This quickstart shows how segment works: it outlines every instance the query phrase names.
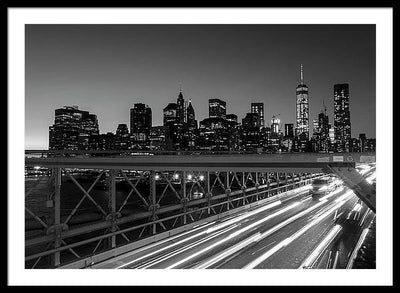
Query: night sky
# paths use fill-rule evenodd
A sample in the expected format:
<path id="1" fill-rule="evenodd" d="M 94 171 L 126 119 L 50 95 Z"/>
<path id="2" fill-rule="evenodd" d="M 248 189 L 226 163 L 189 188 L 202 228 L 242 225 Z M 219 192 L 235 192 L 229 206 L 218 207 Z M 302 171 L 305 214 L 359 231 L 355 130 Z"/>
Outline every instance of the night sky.
<path id="1" fill-rule="evenodd" d="M 129 125 L 129 109 L 139 102 L 147 104 L 152 108 L 153 126 L 162 125 L 162 110 L 169 102 L 175 102 L 181 85 L 185 99 L 191 99 L 198 122 L 208 116 L 208 98 L 217 97 L 227 102 L 227 113 L 237 114 L 240 121 L 250 109 L 251 102 L 264 102 L 265 120 L 268 125 L 273 115 L 280 114 L 282 130 L 285 123 L 295 123 L 296 90 L 300 77 L 300 64 L 303 64 L 305 84 L 309 87 L 310 117 L 310 127 L 325 103 L 330 121 L 333 125 L 333 87 L 335 83 L 349 83 L 352 137 L 358 137 L 359 133 L 366 133 L 367 137 L 375 137 L 375 95 L 375 25 L 26 25 L 25 142 L 26 149 L 48 149 L 48 127 L 54 123 L 54 109 L 69 105 L 78 105 L 79 109 L 88 111 L 97 115 L 101 133 L 114 132 L 120 122 Z"/>

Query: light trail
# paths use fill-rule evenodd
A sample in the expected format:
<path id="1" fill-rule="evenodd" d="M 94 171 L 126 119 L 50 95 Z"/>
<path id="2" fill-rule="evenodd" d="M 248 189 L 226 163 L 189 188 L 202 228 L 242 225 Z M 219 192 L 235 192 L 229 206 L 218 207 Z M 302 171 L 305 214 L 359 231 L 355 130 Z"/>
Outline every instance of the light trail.
<path id="1" fill-rule="evenodd" d="M 224 222 L 219 225 L 210 228 L 206 230 L 206 233 L 211 233 L 219 229 L 230 225 L 238 222 L 244 219 L 252 216 L 269 209 L 276 206 L 280 205 L 282 202 L 279 200 L 270 204 L 255 210 L 238 217 L 232 219 Z"/>
<path id="2" fill-rule="evenodd" d="M 175 251 L 173 251 L 164 256 L 134 268 L 141 269 L 146 269 L 157 264 L 177 255 L 195 247 L 201 244 L 219 236 L 237 227 L 238 225 L 239 224 L 235 224 L 216 233 L 205 238 L 199 240 L 191 244 L 179 249 Z"/>
<path id="3" fill-rule="evenodd" d="M 127 266 L 158 253 L 176 246 L 186 242 L 190 240 L 200 236 L 200 235 L 205 234 L 205 230 L 201 232 L 184 239 L 167 246 L 158 250 L 154 251 L 136 259 L 117 267 L 116 268 L 116 269 L 120 269 Z M 172 241 L 171 237 L 166 239 L 162 241 L 152 244 L 151 247 L 146 246 L 140 249 L 140 251 L 134 251 L 133 255 L 134 254 L 148 249 L 157 246 L 166 242 Z M 188 234 L 193 232 L 193 230 L 191 231 L 185 232 L 184 234 Z M 176 236 L 175 239 L 183 236 L 183 234 Z M 205 227 L 200 227 L 195 230 L 197 230 Z"/>
<path id="4" fill-rule="evenodd" d="M 354 195 L 354 192 L 351 190 L 348 191 L 340 197 L 335 200 L 336 203 L 340 202 L 353 195 Z"/>
<path id="5" fill-rule="evenodd" d="M 308 230 L 331 214 L 333 211 L 339 208 L 346 202 L 350 199 L 348 193 L 346 193 L 340 197 L 340 201 L 337 202 L 334 206 L 330 208 L 323 214 L 309 223 L 297 232 L 291 236 L 282 241 L 276 245 L 271 249 L 262 255 L 258 258 L 248 264 L 243 268 L 247 269 L 251 269 L 256 267 L 282 248 L 286 246 L 299 237 Z M 319 202 L 322 203 L 324 202 Z"/>
<path id="6" fill-rule="evenodd" d="M 325 202 L 320 202 L 309 208 L 295 215 L 275 226 L 262 234 L 251 241 L 244 241 L 236 245 L 239 247 L 242 249 L 246 246 L 250 245 L 253 242 L 257 242 L 261 240 L 275 232 L 285 226 L 289 224 L 298 218 L 317 208 L 326 202 L 324 201 Z M 232 248 L 226 250 L 214 257 L 207 261 L 206 263 L 202 264 L 200 268 L 206 268 L 218 262 L 223 259 L 222 256 L 225 258 L 229 256 L 237 251 L 237 248 L 235 244 Z M 246 245 L 243 244 L 245 243 Z"/>
<path id="7" fill-rule="evenodd" d="M 335 225 L 332 229 L 326 236 L 319 244 L 315 249 L 306 259 L 300 266 L 299 269 L 310 268 L 312 267 L 315 262 L 320 256 L 322 251 L 326 249 L 326 248 L 333 240 L 339 233 L 342 229 L 343 228 L 339 225 Z"/>
<path id="8" fill-rule="evenodd" d="M 351 255 L 348 263 L 346 267 L 346 269 L 351 269 L 353 265 L 354 261 L 361 246 L 365 239 L 365 238 L 369 231 L 369 228 L 365 228 L 367 229 L 364 229 Z"/>
<path id="9" fill-rule="evenodd" d="M 367 177 L 366 181 L 371 184 L 372 184 L 374 179 L 376 179 L 376 172 L 374 172 L 374 173 Z"/>
<path id="10" fill-rule="evenodd" d="M 213 265 L 226 258 L 254 242 L 261 236 L 261 235 L 260 231 L 252 236 L 248 238 L 247 238 L 230 248 L 225 250 L 214 257 L 203 263 L 193 267 L 195 269 L 205 269 Z"/>
<path id="11" fill-rule="evenodd" d="M 332 251 L 329 251 L 327 262 L 326 267 L 325 265 L 325 269 L 328 269 L 331 263 L 331 259 Z"/>
<path id="12" fill-rule="evenodd" d="M 352 210 L 352 211 L 359 212 L 361 210 L 362 206 L 360 203 L 356 203 Z"/>
<path id="13" fill-rule="evenodd" d="M 366 217 L 370 214 L 371 211 L 368 207 L 368 209 L 364 214 L 360 223 L 360 226 L 362 226 L 364 221 Z"/>
<path id="14" fill-rule="evenodd" d="M 159 250 L 154 251 L 145 255 L 120 266 L 116 267 L 116 269 L 120 269 L 130 265 L 158 253 L 169 249 L 186 242 L 191 240 L 204 234 L 208 234 L 220 229 L 224 228 L 239 221 L 276 206 L 280 205 L 281 201 L 280 200 L 255 210 L 240 217 L 229 220 L 218 225 L 196 234 L 177 242 L 159 249 Z M 142 251 L 148 249 L 148 246 L 141 249 Z M 164 243 L 172 240 L 167 238 Z M 153 247 L 158 245 L 161 243 L 155 243 Z M 186 234 L 193 232 L 193 231 L 186 232 Z M 195 228 L 197 229 L 205 228 L 203 227 Z"/>
<path id="15" fill-rule="evenodd" d="M 330 193 L 319 199 L 319 201 L 325 200 L 335 195 L 344 190 L 344 188 L 342 187 L 338 187 L 340 188 Z"/>
<path id="16" fill-rule="evenodd" d="M 206 252 L 230 240 L 251 229 L 271 219 L 272 218 L 277 216 L 299 205 L 301 203 L 299 202 L 295 202 L 287 207 L 266 217 L 247 226 L 231 234 L 227 237 L 191 255 L 167 267 L 167 269 L 170 269 L 175 268 L 180 265 Z"/>
<path id="17" fill-rule="evenodd" d="M 116 260 L 128 257 L 141 252 L 152 248 L 157 246 L 184 236 L 193 232 L 204 228 L 213 224 L 216 221 L 212 221 L 214 222 L 211 222 L 200 224 L 193 228 L 192 230 L 178 234 L 179 235 L 172 236 L 149 245 L 137 249 L 128 254 L 124 254 L 119 257 L 116 257 L 112 259 L 113 263 Z M 126 265 L 125 264 L 118 267 L 117 268 L 117 269 L 122 267 Z M 108 262 L 102 262 L 102 264 L 103 264 Z"/>
<path id="18" fill-rule="evenodd" d="M 272 203 L 242 215 L 236 218 L 231 219 L 222 223 L 218 225 L 184 239 L 160 249 L 149 253 L 117 267 L 118 268 L 123 268 L 129 266 L 153 255 L 159 253 L 177 246 L 181 244 L 191 240 L 202 235 L 211 233 L 218 230 L 230 225 L 238 222 L 262 212 L 282 204 L 282 201 L 279 200 Z M 234 237 L 238 236 L 242 233 L 254 227 L 264 221 L 272 217 L 267 217 L 267 218 L 252 224 L 244 228 L 246 230 L 240 230 L 236 232 L 231 234 L 228 240 Z M 132 253 L 131 256 L 137 253 L 142 251 L 170 241 L 173 239 L 168 238 L 160 242 L 154 243 L 153 245 L 145 247 Z M 189 231 L 185 233 L 186 235 L 193 232 L 195 230 L 201 229 L 212 224 L 209 222 L 208 224 L 197 227 L 193 230 Z M 286 211 L 287 208 L 283 209 L 284 210 L 270 216 L 275 216 Z M 174 239 L 181 238 L 184 234 L 179 234 L 181 235 L 176 235 Z M 309 189 L 309 186 L 304 186 L 303 189 Z M 295 206 L 289 206 L 289 208 L 293 208 Z M 296 205 L 300 203 L 295 203 Z M 126 255 L 123 256 L 126 258 Z"/>
<path id="19" fill-rule="evenodd" d="M 339 251 L 336 251 L 334 262 L 332 269 L 336 269 L 338 259 L 339 255 Z"/>

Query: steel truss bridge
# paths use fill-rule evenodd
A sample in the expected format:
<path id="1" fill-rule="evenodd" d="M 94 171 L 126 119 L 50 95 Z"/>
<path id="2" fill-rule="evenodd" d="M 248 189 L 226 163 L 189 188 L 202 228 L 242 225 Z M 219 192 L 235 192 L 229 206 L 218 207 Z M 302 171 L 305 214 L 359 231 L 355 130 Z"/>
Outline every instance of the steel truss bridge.
<path id="1" fill-rule="evenodd" d="M 313 178 L 329 173 L 334 173 L 342 179 L 371 210 L 375 211 L 375 187 L 368 183 L 355 169 L 356 164 L 375 162 L 375 153 L 323 154 L 308 153 L 272 154 L 193 153 L 155 152 L 136 153 L 60 151 L 26 151 L 26 168 L 46 171 L 25 179 L 25 199 L 26 203 L 39 193 L 46 194 L 41 206 L 46 205 L 46 214 L 39 208 L 25 204 L 26 220 L 36 223 L 36 229 L 25 233 L 26 268 L 83 268 L 133 249 L 147 243 L 151 243 L 189 229 L 204 220 L 226 216 L 233 210 L 244 209 L 262 204 L 302 186 L 308 185 Z M 76 200 L 72 203 L 66 200 L 72 194 Z"/>

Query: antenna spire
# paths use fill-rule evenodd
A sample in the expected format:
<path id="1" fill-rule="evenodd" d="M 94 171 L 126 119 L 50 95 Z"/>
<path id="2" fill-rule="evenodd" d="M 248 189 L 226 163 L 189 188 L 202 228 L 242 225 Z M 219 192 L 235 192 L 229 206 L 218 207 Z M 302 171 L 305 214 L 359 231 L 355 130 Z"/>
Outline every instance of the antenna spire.
<path id="1" fill-rule="evenodd" d="M 301 63 L 300 72 L 300 77 L 301 85 L 303 85 L 304 84 L 303 79 L 303 66 Z"/>

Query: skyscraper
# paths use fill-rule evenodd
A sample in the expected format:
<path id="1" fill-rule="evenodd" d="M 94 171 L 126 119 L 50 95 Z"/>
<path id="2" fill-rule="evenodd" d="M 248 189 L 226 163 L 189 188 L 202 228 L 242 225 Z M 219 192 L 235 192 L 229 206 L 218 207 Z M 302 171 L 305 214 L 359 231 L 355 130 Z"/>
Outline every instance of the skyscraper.
<path id="1" fill-rule="evenodd" d="M 289 124 L 285 124 L 285 137 L 289 137 L 293 138 L 294 137 L 294 133 L 293 128 L 294 128 L 293 123 L 287 123 Z"/>
<path id="2" fill-rule="evenodd" d="M 228 130 L 228 137 L 229 137 L 228 141 L 229 145 L 229 150 L 238 150 L 239 148 L 239 127 L 238 118 L 236 114 L 228 114 L 226 115 L 226 119 Z"/>
<path id="3" fill-rule="evenodd" d="M 327 114 L 326 113 L 326 108 L 325 110 L 320 112 L 318 116 L 318 123 L 319 131 L 323 133 L 325 137 L 329 136 L 329 118 Z"/>
<path id="4" fill-rule="evenodd" d="M 89 149 L 89 136 L 99 134 L 99 129 L 97 116 L 86 111 L 82 111 L 78 109 L 78 106 L 67 106 L 55 110 L 55 121 L 53 125 L 49 127 L 49 149 L 59 150 L 66 149 L 78 150 L 79 149 Z"/>
<path id="5" fill-rule="evenodd" d="M 318 133 L 319 133 L 319 126 L 318 121 L 317 119 L 313 119 L 313 136 Z"/>
<path id="6" fill-rule="evenodd" d="M 276 116 L 274 115 L 271 120 L 271 132 L 275 134 L 278 134 L 279 133 L 280 119 Z"/>
<path id="7" fill-rule="evenodd" d="M 194 109 L 192 105 L 190 99 L 187 107 L 186 110 L 186 121 L 188 125 L 189 129 L 190 128 L 196 129 L 197 127 L 197 121 L 195 119 L 195 114 Z"/>
<path id="8" fill-rule="evenodd" d="M 135 141 L 147 141 L 149 137 L 151 126 L 152 128 L 152 112 L 150 107 L 144 104 L 140 103 L 136 103 L 133 108 L 130 109 L 130 133 Z"/>
<path id="9" fill-rule="evenodd" d="M 334 84 L 334 125 L 336 146 L 338 152 L 349 152 L 350 148 L 351 134 L 351 124 L 350 120 L 349 99 L 349 84 L 345 83 L 346 84 Z"/>
<path id="10" fill-rule="evenodd" d="M 259 125 L 259 113 L 247 113 L 245 117 L 242 119 L 241 140 L 241 146 L 242 150 L 247 151 L 256 151 L 262 145 L 260 128 Z"/>
<path id="11" fill-rule="evenodd" d="M 363 152 L 366 150 L 366 142 L 367 140 L 366 135 L 365 133 L 361 133 L 359 134 L 360 146 L 360 151 Z"/>
<path id="12" fill-rule="evenodd" d="M 163 110 L 163 124 L 164 126 L 168 126 L 171 123 L 177 123 L 178 119 L 177 110 L 177 104 L 175 103 L 169 103 Z"/>
<path id="13" fill-rule="evenodd" d="M 187 138 L 188 145 L 187 147 L 192 150 L 195 146 L 195 140 L 197 128 L 197 121 L 195 118 L 195 112 L 190 99 L 186 108 L 185 106 L 186 112 L 186 117 L 185 121 L 186 121 L 184 129 L 185 131 L 185 135 Z"/>
<path id="14" fill-rule="evenodd" d="M 177 103 L 169 103 L 163 110 L 164 117 L 163 124 L 165 126 L 168 128 L 168 133 L 169 137 L 168 138 L 171 142 L 171 147 L 176 150 L 182 149 L 182 144 L 184 143 L 183 138 L 183 131 L 184 123 L 180 122 L 182 112 L 179 114 L 178 107 Z"/>
<path id="15" fill-rule="evenodd" d="M 257 113 L 259 118 L 259 127 L 263 127 L 265 126 L 264 117 L 264 103 L 251 103 L 251 113 Z"/>
<path id="16" fill-rule="evenodd" d="M 114 149 L 119 150 L 126 150 L 130 148 L 130 143 L 129 132 L 128 128 L 126 124 L 119 124 L 116 130 L 116 133 L 114 139 Z"/>
<path id="17" fill-rule="evenodd" d="M 298 149 L 301 151 L 306 151 L 307 145 L 309 138 L 309 112 L 308 91 L 308 87 L 304 84 L 303 71 L 303 66 L 301 63 L 300 74 L 300 83 L 296 89 L 296 137 L 298 140 Z"/>
<path id="18" fill-rule="evenodd" d="M 214 99 L 209 99 L 209 118 L 220 118 L 225 119 L 226 117 L 226 102 L 216 98 L 212 98 Z"/>
<path id="19" fill-rule="evenodd" d="M 294 131 L 294 124 L 292 123 L 288 123 L 284 125 L 285 131 L 284 136 L 282 140 L 282 146 L 285 151 L 291 152 L 293 149 Z"/>
<path id="20" fill-rule="evenodd" d="M 177 116 L 179 123 L 182 123 L 182 125 L 185 121 L 185 103 L 182 92 L 181 90 L 180 92 L 177 99 Z"/>

